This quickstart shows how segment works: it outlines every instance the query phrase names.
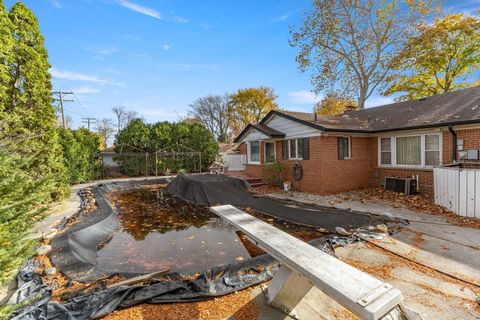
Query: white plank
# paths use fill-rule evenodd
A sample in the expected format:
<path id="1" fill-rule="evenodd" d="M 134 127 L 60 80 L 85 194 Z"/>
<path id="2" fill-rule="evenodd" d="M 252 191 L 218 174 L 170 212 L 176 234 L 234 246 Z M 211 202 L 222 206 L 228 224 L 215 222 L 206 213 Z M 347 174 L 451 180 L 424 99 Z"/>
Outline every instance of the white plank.
<path id="1" fill-rule="evenodd" d="M 480 171 L 474 171 L 476 172 L 475 183 L 475 212 L 474 217 L 479 218 L 480 218 Z"/>
<path id="2" fill-rule="evenodd" d="M 246 159 L 246 155 L 244 154 L 225 154 L 227 155 L 223 155 L 223 159 L 224 163 L 228 165 L 228 170 L 231 171 L 240 171 L 245 170 Z"/>
<path id="3" fill-rule="evenodd" d="M 466 216 L 467 214 L 467 209 L 466 205 L 467 199 L 466 197 L 467 193 L 467 173 L 464 169 L 459 172 L 459 208 L 457 213 L 462 216 Z"/>
<path id="4" fill-rule="evenodd" d="M 457 213 L 459 209 L 459 170 L 451 170 L 453 175 L 453 179 L 454 189 L 452 195 L 452 212 L 453 210 L 456 214 Z"/>
<path id="5" fill-rule="evenodd" d="M 378 292 L 389 285 L 296 238 L 230 205 L 212 207 L 211 210 L 219 216 L 227 220 L 235 227 L 243 232 L 258 244 L 263 249 L 284 265 L 304 276 L 316 286 L 328 295 L 363 319 L 379 319 L 403 300 L 401 292 L 397 289 L 392 287 L 376 296 Z M 363 302 L 369 300 L 372 296 L 376 297 L 368 303 Z"/>
<path id="6" fill-rule="evenodd" d="M 474 217 L 475 215 L 475 170 L 464 170 L 467 174 L 467 189 L 466 198 L 467 216 L 470 217 Z"/>

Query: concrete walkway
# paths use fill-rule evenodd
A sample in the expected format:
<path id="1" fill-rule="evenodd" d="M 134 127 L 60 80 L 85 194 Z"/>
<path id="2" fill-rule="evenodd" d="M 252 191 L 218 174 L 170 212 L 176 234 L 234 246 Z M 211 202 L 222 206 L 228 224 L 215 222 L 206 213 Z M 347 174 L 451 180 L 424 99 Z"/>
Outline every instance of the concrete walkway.
<path id="1" fill-rule="evenodd" d="M 402 208 L 396 208 L 369 200 L 366 204 L 358 201 L 347 201 L 335 204 L 334 207 L 378 214 L 385 214 L 389 216 L 409 220 L 410 224 L 397 234 L 380 240 L 370 240 L 376 245 L 415 262 L 434 269 L 438 271 L 480 286 L 480 229 L 456 226 L 449 223 L 446 217 L 417 212 Z M 298 197 L 281 194 L 268 194 L 268 196 L 311 204 L 331 206 L 326 196 L 324 202 L 320 196 L 318 201 L 307 200 Z"/>
<path id="2" fill-rule="evenodd" d="M 410 224 L 395 235 L 379 240 L 372 240 L 368 243 L 354 243 L 345 248 L 336 249 L 337 256 L 356 267 L 392 284 L 401 290 L 405 298 L 405 305 L 420 313 L 424 319 L 480 319 L 480 308 L 475 301 L 476 296 L 480 294 L 480 229 L 456 226 L 449 223 L 446 217 L 411 211 L 403 208 L 395 208 L 369 200 L 366 204 L 358 201 L 347 201 L 335 204 L 334 207 L 386 215 L 410 220 Z M 298 307 L 299 312 L 313 312 L 305 318 L 317 317 L 321 319 L 356 319 L 335 302 L 328 303 L 329 297 L 322 297 L 322 303 L 318 302 L 322 294 L 313 289 Z M 266 195 L 274 198 L 332 207 L 327 198 L 318 197 L 318 201 L 306 200 L 302 198 L 279 193 Z M 267 315 L 262 319 L 290 319 L 283 315 L 276 318 Z M 270 314 L 269 307 L 261 307 L 264 313 Z"/>

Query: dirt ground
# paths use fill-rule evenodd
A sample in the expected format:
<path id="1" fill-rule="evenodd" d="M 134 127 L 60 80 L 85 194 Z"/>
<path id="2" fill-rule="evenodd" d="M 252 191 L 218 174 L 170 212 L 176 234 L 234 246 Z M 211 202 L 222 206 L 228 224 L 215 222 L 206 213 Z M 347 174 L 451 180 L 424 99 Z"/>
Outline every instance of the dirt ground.
<path id="1" fill-rule="evenodd" d="M 221 320 L 233 317 L 233 319 L 240 320 L 247 320 L 256 319 L 259 311 L 258 307 L 252 302 L 252 288 L 241 291 L 222 297 L 200 302 L 155 305 L 151 304 L 142 304 L 121 310 L 116 311 L 101 319 L 106 320 L 121 320 L 125 319 L 132 320 L 189 320 L 193 319 L 204 320 Z"/>

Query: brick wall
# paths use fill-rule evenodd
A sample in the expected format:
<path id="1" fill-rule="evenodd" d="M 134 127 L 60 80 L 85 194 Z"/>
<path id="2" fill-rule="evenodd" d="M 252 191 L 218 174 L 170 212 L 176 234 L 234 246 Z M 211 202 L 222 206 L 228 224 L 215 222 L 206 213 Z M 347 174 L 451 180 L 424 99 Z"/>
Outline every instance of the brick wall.
<path id="1" fill-rule="evenodd" d="M 464 141 L 463 150 L 472 149 L 480 149 L 480 128 L 476 128 L 474 129 L 469 129 L 455 130 L 457 134 L 457 139 L 463 139 Z M 453 159 L 452 154 L 452 149 L 453 137 L 449 131 L 443 131 L 443 163 L 446 164 L 452 163 Z M 457 154 L 457 160 L 458 158 L 458 152 Z"/>
<path id="2" fill-rule="evenodd" d="M 292 182 L 294 188 L 304 192 L 323 194 L 334 193 L 361 188 L 371 184 L 371 179 L 369 167 L 370 163 L 369 143 L 370 138 L 351 137 L 351 159 L 338 160 L 337 143 L 337 137 L 322 137 L 318 136 L 309 138 L 310 149 L 309 160 L 282 160 L 281 140 L 276 142 L 276 157 L 278 162 L 282 163 L 285 167 L 281 176 L 282 181 L 288 180 Z M 247 165 L 245 172 L 249 176 L 265 178 L 266 174 L 263 169 L 263 165 Z M 303 169 L 303 178 L 299 181 L 293 180 L 293 166 L 296 162 L 300 163 Z M 261 156 L 262 164 L 264 161 L 264 146 L 262 142 L 261 147 Z M 240 147 L 240 152 L 246 154 L 246 145 Z"/>
<path id="3" fill-rule="evenodd" d="M 374 186 L 383 184 L 384 178 L 389 176 L 394 177 L 405 178 L 419 175 L 419 181 L 420 193 L 424 193 L 433 195 L 434 191 L 433 174 L 433 169 L 413 169 L 409 170 L 405 169 L 381 168 L 378 167 L 378 156 L 377 152 L 378 146 L 378 142 L 376 138 L 373 138 L 370 146 L 372 154 L 372 174 Z M 457 133 L 457 139 L 464 139 L 464 149 L 480 149 L 480 128 L 470 129 L 455 130 Z M 442 160 L 443 164 L 449 164 L 453 162 L 452 151 L 453 137 L 448 130 L 442 132 Z"/>
<path id="4" fill-rule="evenodd" d="M 378 186 L 382 185 L 385 177 L 394 177 L 405 178 L 419 175 L 420 193 L 433 194 L 433 169 L 408 169 L 382 168 L 378 167 L 378 137 L 351 137 L 351 159 L 338 160 L 337 147 L 337 137 L 331 136 L 310 137 L 310 159 L 297 161 L 303 166 L 303 178 L 298 182 L 293 179 L 292 167 L 297 160 L 281 160 L 281 141 L 276 142 L 276 154 L 277 160 L 285 165 L 281 179 L 294 182 L 294 187 L 300 191 L 320 194 L 336 193 L 344 191 L 357 189 L 368 186 L 374 185 Z M 464 139 L 464 149 L 480 149 L 480 128 L 470 129 L 457 130 L 458 139 Z M 443 163 L 448 164 L 452 162 L 452 137 L 449 131 L 443 131 Z M 263 169 L 263 165 L 247 165 L 245 173 L 253 177 L 265 178 L 266 174 Z M 264 144 L 261 142 L 261 163 L 264 164 Z M 246 145 L 244 142 L 240 147 L 240 152 L 246 154 Z"/>

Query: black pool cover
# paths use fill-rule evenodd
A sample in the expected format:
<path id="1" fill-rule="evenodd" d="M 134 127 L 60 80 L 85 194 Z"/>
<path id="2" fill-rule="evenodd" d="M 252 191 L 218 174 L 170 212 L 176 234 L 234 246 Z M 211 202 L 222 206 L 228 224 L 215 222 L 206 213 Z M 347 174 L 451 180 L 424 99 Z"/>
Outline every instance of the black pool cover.
<path id="1" fill-rule="evenodd" d="M 147 285 L 120 286 L 115 288 L 99 288 L 87 293 L 79 292 L 63 303 L 50 301 L 51 289 L 43 283 L 42 277 L 34 272 L 35 267 L 30 261 L 18 275 L 19 287 L 9 301 L 9 305 L 27 304 L 14 312 L 14 319 L 62 319 L 88 319 L 101 317 L 118 308 L 128 307 L 138 303 L 164 303 L 198 301 L 234 292 L 271 279 L 279 265 L 271 256 L 265 254 L 250 259 L 203 271 L 199 270 L 200 276 L 195 278 L 184 277 L 176 273 L 167 274 L 160 279 L 154 279 Z M 168 185 L 169 192 L 185 200 L 208 205 L 221 204 L 230 204 L 243 208 L 249 207 L 260 213 L 301 224 L 333 230 L 337 226 L 349 228 L 394 221 L 390 219 L 358 212 L 303 205 L 297 205 L 265 198 L 256 198 L 247 189 L 247 185 L 242 180 L 209 174 L 205 175 L 179 176 Z M 82 211 L 78 214 L 79 222 L 52 240 L 52 250 L 50 257 L 53 263 L 65 275 L 71 279 L 82 280 L 93 280 L 106 276 L 98 267 L 96 262 L 97 248 L 110 239 L 119 226 L 115 211 L 105 199 L 105 192 L 119 188 L 131 187 L 141 184 L 164 183 L 165 181 L 152 180 L 143 182 L 125 182 L 100 185 L 93 190 L 97 206 L 95 211 L 84 215 Z M 332 235 L 309 242 L 318 248 L 332 254 L 334 245 L 343 245 L 359 240 L 356 236 L 340 237 Z"/>
<path id="2" fill-rule="evenodd" d="M 188 201 L 210 205 L 224 205 L 229 204 L 241 208 L 250 208 L 260 213 L 298 224 L 322 228 L 333 232 L 337 226 L 346 229 L 356 228 L 368 225 L 375 225 L 394 220 L 387 217 L 383 217 L 366 213 L 327 207 L 305 205 L 296 203 L 296 204 L 263 197 L 255 197 L 254 194 L 248 191 L 246 182 L 242 180 L 228 177 L 223 175 L 203 174 L 205 175 L 180 175 L 171 182 L 167 188 L 168 191 Z"/>

